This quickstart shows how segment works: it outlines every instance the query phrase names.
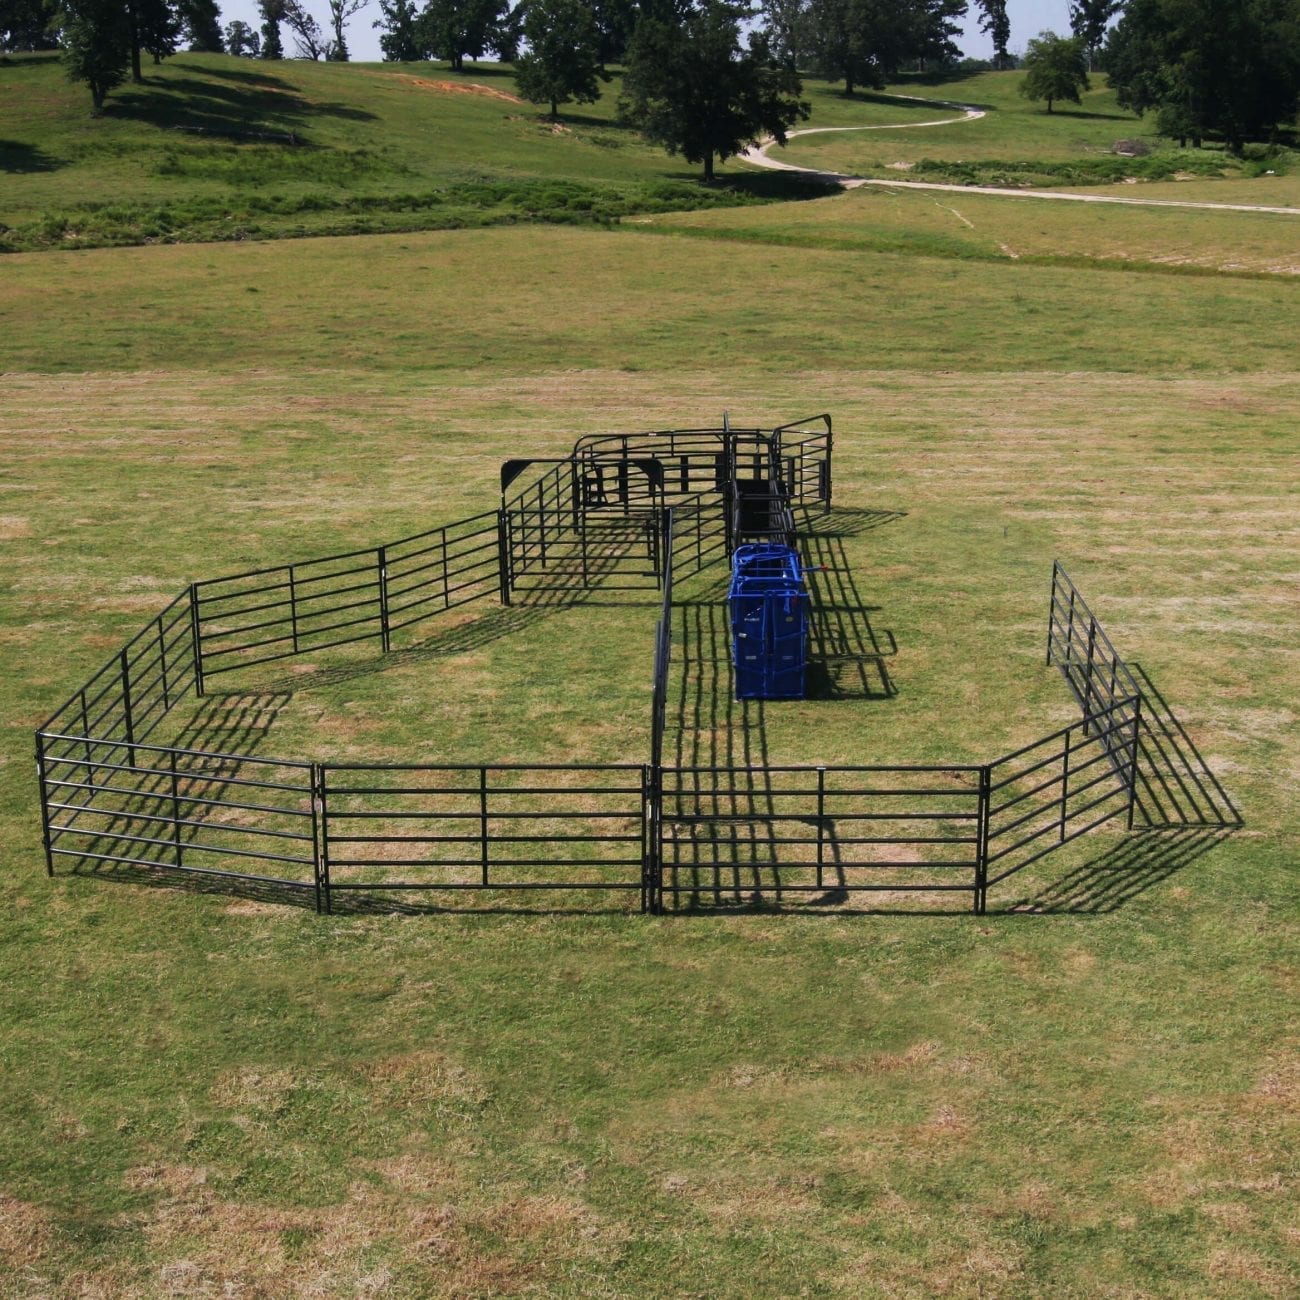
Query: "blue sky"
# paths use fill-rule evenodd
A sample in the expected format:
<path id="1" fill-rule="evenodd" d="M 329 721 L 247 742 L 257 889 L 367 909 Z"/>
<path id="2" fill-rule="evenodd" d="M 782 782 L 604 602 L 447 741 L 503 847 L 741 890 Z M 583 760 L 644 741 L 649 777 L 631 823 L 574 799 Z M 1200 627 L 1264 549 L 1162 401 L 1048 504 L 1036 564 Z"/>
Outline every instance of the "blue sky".
<path id="1" fill-rule="evenodd" d="M 1047 28 L 1061 34 L 1068 34 L 1068 0 L 1008 0 L 1007 8 L 1012 30 L 1010 49 L 1014 52 L 1023 50 L 1028 40 Z M 379 61 L 378 32 L 371 27 L 379 11 L 373 1 L 352 19 L 347 29 L 348 46 L 353 59 Z M 989 39 L 978 31 L 978 20 L 972 3 L 972 14 L 967 23 L 965 36 L 957 41 L 964 53 L 972 57 L 990 57 L 993 51 Z M 223 26 L 235 19 L 241 19 L 257 30 L 260 26 L 255 0 L 219 0 Z M 324 0 L 305 0 L 306 7 L 317 19 L 323 29 L 327 28 L 328 7 Z M 292 54 L 293 44 L 286 29 L 283 35 L 287 52 Z"/>

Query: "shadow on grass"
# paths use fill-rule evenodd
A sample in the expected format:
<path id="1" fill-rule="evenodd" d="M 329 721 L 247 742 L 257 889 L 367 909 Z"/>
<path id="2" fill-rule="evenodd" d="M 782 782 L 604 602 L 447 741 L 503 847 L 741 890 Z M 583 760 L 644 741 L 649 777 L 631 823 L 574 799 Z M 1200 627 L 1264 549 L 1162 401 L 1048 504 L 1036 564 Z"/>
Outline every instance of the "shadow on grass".
<path id="1" fill-rule="evenodd" d="M 15 173 L 32 173 L 53 171 L 64 165 L 60 160 L 56 159 L 36 146 L 16 141 L 0 139 L 0 171 Z"/>
<path id="2" fill-rule="evenodd" d="M 1012 913 L 1102 915 L 1112 913 L 1199 860 L 1235 832 L 1232 828 L 1189 827 L 1169 830 L 1152 829 L 1130 832 L 1114 846 L 1033 895 L 1020 897 L 989 909 L 991 913 Z"/>
<path id="3" fill-rule="evenodd" d="M 300 134 L 311 122 L 325 117 L 356 121 L 374 120 L 374 113 L 347 104 L 310 102 L 295 88 L 278 78 L 236 71 L 226 73 L 231 85 L 196 77 L 172 77 L 147 80 L 143 89 L 122 89 L 106 104 L 106 112 L 113 117 L 137 121 L 163 129 L 181 129 L 237 139 L 264 133 Z"/>

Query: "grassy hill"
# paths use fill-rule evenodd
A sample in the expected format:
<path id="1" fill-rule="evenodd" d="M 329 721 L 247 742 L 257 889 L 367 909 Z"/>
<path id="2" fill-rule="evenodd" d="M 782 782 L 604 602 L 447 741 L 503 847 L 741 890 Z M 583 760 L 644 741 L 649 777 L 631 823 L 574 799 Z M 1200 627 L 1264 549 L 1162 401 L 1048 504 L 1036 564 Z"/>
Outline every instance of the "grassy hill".
<path id="1" fill-rule="evenodd" d="M 183 55 L 100 123 L 49 60 L 0 64 L 6 166 L 0 218 L 26 247 L 0 261 L 0 541 L 0 1281 L 1 1297 L 561 1297 L 864 1300 L 1289 1298 L 1300 1290 L 1295 1248 L 1300 802 L 1299 675 L 1294 218 L 869 189 L 814 202 L 737 205 L 755 190 L 702 190 L 681 166 L 608 124 L 606 101 L 557 134 L 508 100 L 421 86 L 442 71 L 291 64 L 263 66 Z M 893 696 L 741 705 L 727 691 L 725 659 L 690 630 L 718 590 L 687 589 L 674 667 L 713 675 L 674 678 L 672 752 L 870 763 L 985 755 L 1078 716 L 1066 687 L 1041 661 L 1051 560 L 1066 563 L 1121 649 L 1157 684 L 1246 817 L 1243 830 L 1086 835 L 998 887 L 986 917 L 829 904 L 820 915 L 748 904 L 659 919 L 620 909 L 563 912 L 544 897 L 499 913 L 421 894 L 324 917 L 212 879 L 196 888 L 109 871 L 44 875 L 31 732 L 187 580 L 363 546 L 494 507 L 502 458 L 563 455 L 578 434 L 713 423 L 727 408 L 738 425 L 834 414 L 836 510 L 821 545 L 888 647 Z M 641 759 L 649 714 L 654 592 L 646 600 L 469 606 L 412 650 L 382 657 L 367 645 L 218 679 L 188 721 L 206 745 L 373 761 Z M 1054 121 L 983 79 L 895 88 L 997 106 L 940 156 L 955 163 L 986 124 L 1002 132 L 1000 159 L 1063 165 L 1139 128 L 1107 117 Z M 733 206 L 550 227 L 522 220 L 543 189 L 647 205 L 663 185 L 668 208 L 701 194 Z M 1292 176 L 1118 185 L 1115 191 L 1279 201 Z M 905 102 L 812 86 L 816 123 L 916 120 Z M 238 231 L 274 236 L 438 219 L 495 228 L 231 242 Z M 295 133 L 307 146 L 227 137 L 247 129 Z M 70 251 L 93 238 L 176 244 Z M 907 144 L 861 161 L 920 161 Z M 465 78 L 497 90 L 510 81 L 480 68 Z"/>
<path id="2" fill-rule="evenodd" d="M 732 163 L 714 188 L 701 185 L 693 168 L 649 145 L 614 119 L 619 81 L 610 82 L 599 102 L 552 124 L 532 105 L 518 101 L 508 67 L 487 64 L 458 75 L 436 65 L 339 65 L 289 61 L 276 64 L 186 53 L 147 70 L 145 84 L 115 90 L 102 120 L 90 118 L 85 88 L 68 83 L 54 55 L 14 56 L 0 61 L 0 164 L 7 177 L 0 203 L 0 250 L 454 228 L 515 221 L 592 222 L 633 214 L 736 205 L 819 194 L 820 188 Z M 898 96 L 957 97 L 988 110 L 980 123 L 801 138 L 787 153 L 791 161 L 889 176 L 901 168 L 941 179 L 1077 183 L 1187 175 L 1240 175 L 1243 168 L 1216 151 L 1159 151 L 1153 158 L 1121 159 L 1108 152 L 1117 137 L 1140 134 L 1142 124 L 1117 109 L 1108 91 L 1093 91 L 1080 112 L 1049 115 L 1015 95 L 1019 74 L 989 74 L 953 83 L 907 82 L 886 94 L 845 97 L 833 86 L 811 79 L 805 90 L 814 111 L 807 126 L 894 125 L 932 120 L 936 111 Z"/>

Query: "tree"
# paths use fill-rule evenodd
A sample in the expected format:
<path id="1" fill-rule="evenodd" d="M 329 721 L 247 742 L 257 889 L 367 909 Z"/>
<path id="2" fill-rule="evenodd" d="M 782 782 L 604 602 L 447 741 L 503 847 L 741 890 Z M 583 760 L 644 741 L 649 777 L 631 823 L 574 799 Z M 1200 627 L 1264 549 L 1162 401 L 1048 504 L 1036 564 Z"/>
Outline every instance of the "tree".
<path id="1" fill-rule="evenodd" d="M 314 18 L 303 6 L 300 0 L 284 0 L 283 19 L 294 35 L 297 57 L 315 61 L 330 58 L 331 45 Z"/>
<path id="2" fill-rule="evenodd" d="M 909 57 L 916 57 L 917 27 L 914 6 L 894 0 L 810 0 L 808 11 L 808 34 L 813 66 L 829 79 L 845 81 L 845 96 L 851 96 L 859 85 L 880 89 Z"/>
<path id="3" fill-rule="evenodd" d="M 1112 19 L 1123 7 L 1123 0 L 1071 0 L 1069 7 L 1069 21 L 1073 36 L 1082 42 L 1087 56 L 1087 66 L 1090 73 L 1095 67 L 1096 55 L 1104 43 L 1107 27 Z"/>
<path id="4" fill-rule="evenodd" d="M 912 39 L 913 48 L 912 55 L 917 61 L 919 71 L 929 67 L 950 67 L 956 64 L 962 53 L 952 39 L 962 31 L 958 20 L 967 12 L 967 0 L 916 0 L 913 10 L 914 29 Z"/>
<path id="5" fill-rule="evenodd" d="M 279 23 L 284 19 L 284 0 L 259 0 L 259 10 L 263 19 L 261 31 L 261 58 L 268 60 L 283 60 L 284 52 Z"/>
<path id="6" fill-rule="evenodd" d="M 636 0 L 588 0 L 596 24 L 598 35 L 598 57 L 602 71 L 608 63 L 619 63 L 624 60 L 628 44 L 642 11 Z"/>
<path id="7" fill-rule="evenodd" d="M 133 78 L 139 82 L 139 54 L 141 49 L 149 53 L 155 65 L 160 64 L 163 59 L 175 53 L 181 36 L 181 22 L 178 12 L 169 0 L 128 0 L 133 24 Z"/>
<path id="8" fill-rule="evenodd" d="M 980 31 L 989 36 L 994 46 L 996 68 L 1002 69 L 1008 66 L 1009 59 L 1008 48 L 1011 35 L 1010 21 L 1006 11 L 1006 0 L 978 0 L 982 15 L 979 25 Z"/>
<path id="9" fill-rule="evenodd" d="M 177 11 L 182 28 L 189 41 L 189 49 L 193 52 L 224 53 L 224 46 L 220 25 L 220 11 L 216 0 L 178 0 Z"/>
<path id="10" fill-rule="evenodd" d="M 349 60 L 344 31 L 347 21 L 368 4 L 368 0 L 328 0 L 331 25 L 334 36 L 331 48 L 327 57 L 333 61 L 345 62 Z"/>
<path id="11" fill-rule="evenodd" d="M 1280 124 L 1293 121 L 1300 105 L 1300 0 L 1132 0 L 1107 42 L 1105 56 L 1109 82 L 1122 106 L 1141 114 L 1154 109 L 1159 132 L 1198 144 L 1205 134 L 1218 133 L 1233 153 L 1241 153 L 1247 140 L 1266 138 Z"/>
<path id="12" fill-rule="evenodd" d="M 62 25 L 63 61 L 69 79 L 85 83 L 91 91 L 94 117 L 102 114 L 106 95 L 126 79 L 130 55 L 130 28 L 126 7 L 117 0 L 65 0 Z"/>
<path id="13" fill-rule="evenodd" d="M 380 16 L 371 26 L 381 30 L 379 41 L 382 56 L 385 61 L 404 62 L 420 62 L 427 56 L 422 41 L 418 10 L 413 0 L 378 0 Z"/>
<path id="14" fill-rule="evenodd" d="M 54 30 L 57 25 L 57 13 L 56 0 L 0 0 L 0 52 L 27 52 L 57 49 L 59 44 Z"/>
<path id="15" fill-rule="evenodd" d="M 1065 38 L 1045 30 L 1036 38 L 1029 41 L 1023 63 L 1026 74 L 1019 86 L 1019 94 L 1031 100 L 1046 100 L 1048 114 L 1053 111 L 1053 103 L 1059 99 L 1081 104 L 1080 91 L 1090 89 L 1086 58 L 1082 42 L 1077 38 Z"/>
<path id="16" fill-rule="evenodd" d="M 808 34 L 808 0 L 761 0 L 760 9 L 763 27 L 774 55 L 789 69 L 797 70 L 807 46 Z"/>
<path id="17" fill-rule="evenodd" d="M 591 103 L 600 98 L 599 35 L 593 13 L 584 0 L 531 0 L 524 19 L 523 30 L 529 49 L 516 63 L 516 85 L 523 97 L 533 103 L 549 103 L 551 121 L 558 119 L 558 105 L 570 102 Z"/>
<path id="18" fill-rule="evenodd" d="M 740 47 L 738 22 L 744 10 L 723 0 L 702 0 L 681 23 L 643 18 L 630 45 L 619 115 L 639 128 L 647 138 L 694 163 L 703 163 L 705 181 L 713 181 L 715 158 L 724 160 L 768 134 L 784 144 L 788 127 L 809 115 L 809 104 L 798 99 L 802 86 L 795 72 L 776 63 L 764 33 L 752 33 L 747 50 Z"/>
<path id="19" fill-rule="evenodd" d="M 225 28 L 225 41 L 227 52 L 233 56 L 256 58 L 260 53 L 260 40 L 258 34 L 241 20 L 234 20 Z"/>
<path id="20" fill-rule="evenodd" d="M 453 70 L 463 72 L 465 56 L 478 60 L 490 50 L 505 58 L 513 55 L 518 43 L 518 31 L 509 11 L 507 0 L 430 0 L 421 17 L 425 46 L 432 57 L 448 60 Z"/>

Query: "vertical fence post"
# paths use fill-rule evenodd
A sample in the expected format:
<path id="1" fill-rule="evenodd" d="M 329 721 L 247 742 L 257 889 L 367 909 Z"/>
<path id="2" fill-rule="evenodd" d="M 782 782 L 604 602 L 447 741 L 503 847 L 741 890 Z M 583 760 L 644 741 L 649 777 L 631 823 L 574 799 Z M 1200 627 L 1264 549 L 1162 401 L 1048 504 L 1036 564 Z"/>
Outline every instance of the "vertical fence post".
<path id="1" fill-rule="evenodd" d="M 79 693 L 81 709 L 81 735 L 84 739 L 84 750 L 86 758 L 86 782 L 94 791 L 97 781 L 97 770 L 94 758 L 94 751 L 90 737 L 90 732 L 88 716 L 88 706 L 85 687 Z M 95 798 L 92 793 L 91 799 Z"/>
<path id="2" fill-rule="evenodd" d="M 1046 666 L 1050 667 L 1053 662 L 1053 636 L 1055 628 L 1056 612 L 1056 602 L 1058 586 L 1059 562 L 1053 561 L 1051 590 L 1049 598 L 1049 615 L 1047 631 Z"/>
<path id="3" fill-rule="evenodd" d="M 391 649 L 390 636 L 386 555 L 386 548 L 381 546 L 377 551 L 377 566 L 379 586 L 379 604 L 381 641 L 382 651 L 387 654 Z"/>
<path id="4" fill-rule="evenodd" d="M 325 809 L 324 781 L 321 777 L 322 768 L 320 763 L 312 763 L 311 771 L 312 829 L 312 876 L 316 891 L 316 914 L 320 915 L 325 906 L 325 895 L 328 888 L 324 856 L 321 852 L 321 822 Z"/>
<path id="5" fill-rule="evenodd" d="M 43 735 L 37 731 L 35 738 L 35 751 L 38 779 L 41 814 L 43 847 L 45 856 L 47 876 L 54 875 L 52 844 L 50 830 L 50 816 Z"/>
<path id="6" fill-rule="evenodd" d="M 825 812 L 825 781 L 826 767 L 817 766 L 817 857 L 816 878 L 818 890 L 824 888 Z"/>
<path id="7" fill-rule="evenodd" d="M 448 557 L 448 549 L 447 530 L 444 526 L 440 532 L 441 557 L 444 592 L 444 610 L 451 608 L 450 597 L 450 579 Z"/>
<path id="8" fill-rule="evenodd" d="M 1065 744 L 1064 751 L 1059 823 L 1059 842 L 1064 843 L 1067 821 L 1068 787 L 1070 771 L 1071 741 L 1072 729 L 1067 729 L 1065 735 Z"/>
<path id="9" fill-rule="evenodd" d="M 300 652 L 298 618 L 296 592 L 296 579 L 295 566 L 291 564 L 288 566 L 289 582 L 291 635 L 293 653 L 296 654 Z"/>
<path id="10" fill-rule="evenodd" d="M 498 558 L 499 568 L 499 595 L 502 606 L 511 605 L 511 573 L 510 562 L 509 517 L 507 512 L 504 508 L 497 511 Z"/>
<path id="11" fill-rule="evenodd" d="M 169 678 L 167 664 L 166 645 L 162 615 L 156 621 L 158 633 L 158 653 L 160 668 L 161 682 L 164 704 L 164 714 L 171 709 Z"/>
<path id="12" fill-rule="evenodd" d="M 127 649 L 123 648 L 119 656 L 125 736 L 127 743 L 128 764 L 132 767 L 136 767 L 136 752 L 134 746 L 134 726 L 133 722 L 130 677 L 130 668 Z"/>
<path id="13" fill-rule="evenodd" d="M 642 831 L 643 839 L 641 893 L 641 902 L 640 909 L 643 914 L 652 910 L 653 850 L 653 820 L 652 767 L 648 764 L 642 767 Z"/>
<path id="14" fill-rule="evenodd" d="M 977 822 L 977 849 L 974 897 L 974 913 L 980 916 L 986 912 L 989 842 L 991 790 L 991 765 L 985 764 L 979 770 L 979 808 Z"/>
<path id="15" fill-rule="evenodd" d="M 195 691 L 197 697 L 202 698 L 204 694 L 203 658 L 198 592 L 196 583 L 190 583 L 190 609 L 192 652 L 195 676 Z"/>
<path id="16" fill-rule="evenodd" d="M 1090 617 L 1089 624 L 1084 683 L 1084 732 L 1085 736 L 1092 718 L 1093 678 L 1094 658 L 1097 626 L 1095 617 Z"/>
<path id="17" fill-rule="evenodd" d="M 170 791 L 172 812 L 173 840 L 177 868 L 183 868 L 183 844 L 177 763 L 177 754 L 175 748 L 170 748 L 169 752 L 170 782 Z"/>
<path id="18" fill-rule="evenodd" d="M 1140 694 L 1135 697 L 1133 715 L 1133 733 L 1131 745 L 1128 778 L 1128 804 L 1126 826 L 1129 831 L 1133 830 L 1137 798 L 1137 771 L 1139 756 L 1142 698 Z"/>
<path id="19" fill-rule="evenodd" d="M 310 769 L 314 878 L 315 906 L 318 914 L 330 911 L 329 876 L 325 829 L 325 793 L 324 766 L 314 762 Z"/>
<path id="20" fill-rule="evenodd" d="M 489 883 L 489 846 L 487 766 L 480 766 L 479 773 L 480 848 L 481 868 L 481 885 L 486 888 Z"/>

